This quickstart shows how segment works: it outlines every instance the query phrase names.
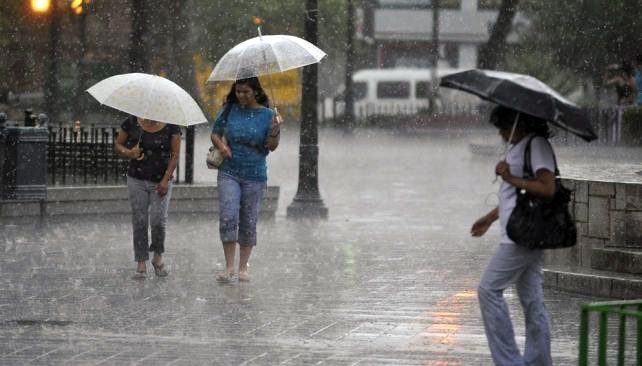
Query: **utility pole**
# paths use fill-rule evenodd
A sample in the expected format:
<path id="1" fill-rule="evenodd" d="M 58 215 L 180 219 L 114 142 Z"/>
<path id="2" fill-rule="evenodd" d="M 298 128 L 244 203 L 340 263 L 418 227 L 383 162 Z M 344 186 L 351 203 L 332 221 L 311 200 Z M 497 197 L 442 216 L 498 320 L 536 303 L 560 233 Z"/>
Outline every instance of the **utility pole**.
<path id="1" fill-rule="evenodd" d="M 345 98 L 344 125 L 345 131 L 352 131 L 354 127 L 355 116 L 354 113 L 354 97 L 353 82 L 352 78 L 354 69 L 354 40 L 355 26 L 354 7 L 353 0 L 346 0 L 347 10 L 346 44 L 346 55 L 345 78 L 345 88 L 344 92 Z"/>
<path id="2" fill-rule="evenodd" d="M 298 189 L 293 201 L 287 209 L 287 216 L 291 218 L 327 218 L 328 211 L 321 198 L 318 187 L 318 113 L 317 109 L 318 99 L 318 67 L 316 63 L 303 68 L 302 77 L 303 90 L 302 95 L 299 159 L 299 172 Z M 306 0 L 305 5 L 304 32 L 306 41 L 317 45 L 318 31 L 317 15 L 318 11 L 318 0 Z"/>
<path id="3" fill-rule="evenodd" d="M 432 38 L 430 51 L 431 65 L 431 84 L 430 82 L 431 89 L 429 94 L 430 98 L 429 103 L 429 112 L 432 116 L 436 111 L 435 106 L 437 94 L 438 92 L 437 71 L 439 59 L 439 9 L 440 7 L 439 0 L 432 0 Z"/>
<path id="4" fill-rule="evenodd" d="M 192 63 L 192 56 L 193 52 L 189 38 L 190 22 L 186 15 L 187 0 L 172 0 L 170 7 L 171 11 L 170 18 L 171 25 L 170 29 L 171 33 L 170 39 L 171 49 L 170 51 L 171 55 L 171 73 L 174 80 L 192 95 L 197 95 L 197 89 L 195 83 L 194 69 Z M 194 172 L 194 156 L 195 134 L 195 126 L 186 126 L 185 143 L 185 170 L 184 183 L 193 184 Z"/>

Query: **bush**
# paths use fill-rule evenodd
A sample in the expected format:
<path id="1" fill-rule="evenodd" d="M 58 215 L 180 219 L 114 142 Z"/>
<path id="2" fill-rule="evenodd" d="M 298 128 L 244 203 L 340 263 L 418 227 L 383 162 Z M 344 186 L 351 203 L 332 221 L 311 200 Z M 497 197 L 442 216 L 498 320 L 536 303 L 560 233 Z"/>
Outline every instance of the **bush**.
<path id="1" fill-rule="evenodd" d="M 632 107 L 625 110 L 623 116 L 622 120 L 621 133 L 621 142 L 628 145 L 642 146 L 642 105 L 637 107 Z"/>

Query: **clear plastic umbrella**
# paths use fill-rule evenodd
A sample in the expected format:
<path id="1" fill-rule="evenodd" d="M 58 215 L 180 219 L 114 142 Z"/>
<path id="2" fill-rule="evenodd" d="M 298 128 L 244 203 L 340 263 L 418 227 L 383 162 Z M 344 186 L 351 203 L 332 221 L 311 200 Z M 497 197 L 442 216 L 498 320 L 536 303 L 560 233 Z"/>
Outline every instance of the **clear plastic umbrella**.
<path id="1" fill-rule="evenodd" d="M 112 76 L 97 83 L 86 90 L 100 103 L 141 118 L 178 125 L 187 126 L 207 122 L 207 119 L 195 100 L 183 89 L 172 81 L 159 76 L 142 73 L 130 73 Z"/>
<path id="2" fill-rule="evenodd" d="M 207 81 L 209 82 L 231 80 L 237 80 L 256 76 L 267 75 L 297 68 L 316 63 L 326 56 L 325 52 L 306 40 L 291 35 L 261 35 L 259 27 L 259 36 L 245 41 L 233 47 L 221 58 L 215 66 Z"/>

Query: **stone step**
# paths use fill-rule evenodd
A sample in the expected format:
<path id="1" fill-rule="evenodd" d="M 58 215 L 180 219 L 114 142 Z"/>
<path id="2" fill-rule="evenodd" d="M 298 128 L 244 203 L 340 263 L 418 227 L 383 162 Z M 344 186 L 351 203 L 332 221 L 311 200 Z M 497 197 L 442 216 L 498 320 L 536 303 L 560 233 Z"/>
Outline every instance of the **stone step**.
<path id="1" fill-rule="evenodd" d="M 611 248 L 593 248 L 591 255 L 591 266 L 593 269 L 617 272 L 636 274 L 642 274 L 642 250 L 638 249 L 622 248 L 609 247 Z"/>
<path id="2" fill-rule="evenodd" d="M 575 293 L 595 297 L 614 299 L 642 299 L 642 276 L 640 275 L 608 271 L 597 270 L 584 267 L 565 267 L 547 266 L 544 270 L 544 286 L 555 290 Z"/>
<path id="3" fill-rule="evenodd" d="M 0 201 L 0 218 L 44 215 L 49 216 L 64 215 L 107 214 L 127 214 L 131 213 L 127 187 L 123 185 L 117 186 L 51 187 L 47 189 L 47 198 L 44 202 L 34 201 Z M 178 184 L 173 187 L 170 208 L 170 214 L 195 212 L 214 213 L 218 212 L 218 190 L 216 186 L 211 184 Z M 260 213 L 262 218 L 274 218 L 278 205 L 280 190 L 279 186 L 268 186 L 264 195 Z"/>

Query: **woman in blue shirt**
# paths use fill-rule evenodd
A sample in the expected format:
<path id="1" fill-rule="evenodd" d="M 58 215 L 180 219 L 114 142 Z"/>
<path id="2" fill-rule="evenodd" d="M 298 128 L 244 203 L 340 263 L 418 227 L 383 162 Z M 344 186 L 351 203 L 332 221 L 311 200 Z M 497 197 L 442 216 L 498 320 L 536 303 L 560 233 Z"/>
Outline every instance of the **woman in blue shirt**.
<path id="1" fill-rule="evenodd" d="M 256 227 L 260 205 L 267 182 L 267 169 L 266 158 L 269 152 L 275 150 L 279 144 L 280 130 L 280 116 L 269 108 L 268 98 L 256 77 L 238 80 L 232 86 L 224 105 L 217 117 L 212 130 L 211 141 L 226 159 L 219 168 L 217 179 L 219 198 L 219 232 L 223 246 L 226 263 L 226 270 L 216 275 L 218 282 L 228 282 L 234 276 L 234 263 L 237 241 L 240 255 L 238 274 L 239 281 L 249 281 L 248 262 L 253 248 L 256 244 Z"/>

